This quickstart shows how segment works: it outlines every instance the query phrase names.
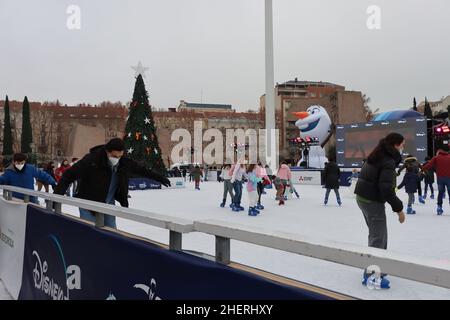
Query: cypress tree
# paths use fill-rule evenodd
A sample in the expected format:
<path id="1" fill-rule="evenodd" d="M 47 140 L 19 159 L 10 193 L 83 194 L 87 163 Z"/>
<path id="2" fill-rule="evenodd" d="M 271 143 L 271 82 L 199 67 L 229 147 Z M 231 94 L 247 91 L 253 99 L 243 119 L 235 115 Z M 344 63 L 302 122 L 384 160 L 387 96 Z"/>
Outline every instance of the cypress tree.
<path id="1" fill-rule="evenodd" d="M 427 99 L 428 98 L 425 98 L 425 102 L 424 115 L 427 119 L 432 119 L 433 117 L 432 111 L 429 103 Z"/>
<path id="2" fill-rule="evenodd" d="M 32 129 L 30 119 L 30 108 L 29 104 L 28 99 L 26 96 L 23 103 L 22 118 L 22 125 L 21 146 L 21 152 L 25 154 L 31 154 L 32 150 L 31 148 L 32 138 Z"/>
<path id="3" fill-rule="evenodd" d="M 6 156 L 7 157 L 11 157 L 13 154 L 13 149 L 12 144 L 13 146 L 11 127 L 10 116 L 10 112 L 8 96 L 6 96 L 6 98 L 4 108 L 4 118 L 3 139 L 3 148 L 2 155 Z"/>

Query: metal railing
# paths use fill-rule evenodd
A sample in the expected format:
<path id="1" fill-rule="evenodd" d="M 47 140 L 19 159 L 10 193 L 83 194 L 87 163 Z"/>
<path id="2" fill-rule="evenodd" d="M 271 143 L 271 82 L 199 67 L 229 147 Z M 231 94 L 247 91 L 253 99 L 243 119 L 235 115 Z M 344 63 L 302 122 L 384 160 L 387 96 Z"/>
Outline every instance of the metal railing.
<path id="1" fill-rule="evenodd" d="M 30 196 L 41 198 L 46 200 L 46 208 L 53 211 L 58 214 L 62 213 L 61 209 L 63 204 L 72 206 L 96 212 L 96 219 L 95 226 L 99 228 L 104 227 L 104 215 L 106 214 L 145 224 L 164 229 L 169 230 L 169 246 L 171 250 L 182 251 L 182 234 L 194 231 L 193 226 L 193 222 L 189 220 L 180 218 L 167 216 L 136 209 L 124 208 L 102 203 L 70 197 L 58 195 L 10 186 L 0 186 L 3 191 L 3 195 L 6 200 L 12 200 L 12 192 L 24 194 L 24 203 L 30 202 Z"/>
<path id="2" fill-rule="evenodd" d="M 99 228 L 104 227 L 103 218 L 106 214 L 149 225 L 169 230 L 169 249 L 178 251 L 182 251 L 182 235 L 191 232 L 198 232 L 213 235 L 216 241 L 215 252 L 215 259 L 217 263 L 231 264 L 231 240 L 235 240 L 331 262 L 353 267 L 362 268 L 372 265 L 377 265 L 385 273 L 402 278 L 450 289 L 450 260 L 444 261 L 438 261 L 431 259 L 419 258 L 378 249 L 307 238 L 300 235 L 261 229 L 252 226 L 240 225 L 224 221 L 212 220 L 193 221 L 149 212 L 135 209 L 124 208 L 86 200 L 57 195 L 9 186 L 0 186 L 3 191 L 3 195 L 6 200 L 12 200 L 12 192 L 20 193 L 25 195 L 24 202 L 29 202 L 31 196 L 45 199 L 47 208 L 57 214 L 61 213 L 62 204 L 69 205 L 97 212 L 95 226 Z"/>

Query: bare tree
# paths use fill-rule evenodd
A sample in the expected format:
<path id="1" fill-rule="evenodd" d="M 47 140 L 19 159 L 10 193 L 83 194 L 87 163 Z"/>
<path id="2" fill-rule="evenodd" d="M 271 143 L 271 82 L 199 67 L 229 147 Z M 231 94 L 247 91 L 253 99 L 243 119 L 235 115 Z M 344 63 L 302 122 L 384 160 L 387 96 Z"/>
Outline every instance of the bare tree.
<path id="1" fill-rule="evenodd" d="M 363 94 L 363 104 L 365 112 L 366 121 L 368 122 L 372 121 L 376 113 L 377 113 L 381 110 L 378 108 L 374 110 L 369 106 L 370 101 L 371 103 L 371 98 L 369 97 L 365 94 Z"/>

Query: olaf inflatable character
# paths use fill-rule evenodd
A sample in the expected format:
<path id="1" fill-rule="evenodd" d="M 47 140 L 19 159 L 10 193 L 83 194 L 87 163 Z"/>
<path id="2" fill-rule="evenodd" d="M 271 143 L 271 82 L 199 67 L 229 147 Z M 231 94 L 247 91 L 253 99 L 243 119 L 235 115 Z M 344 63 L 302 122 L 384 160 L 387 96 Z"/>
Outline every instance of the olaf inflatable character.
<path id="1" fill-rule="evenodd" d="M 320 145 L 318 146 L 311 146 L 309 152 L 309 168 L 324 168 L 325 163 L 328 161 L 325 155 L 325 150 L 322 148 L 331 131 L 331 120 L 327 112 L 324 107 L 318 105 L 314 105 L 309 107 L 306 112 L 297 112 L 293 113 L 299 120 L 295 124 L 300 130 L 301 138 L 310 137 L 319 139 Z M 306 156 L 302 155 L 304 160 Z"/>

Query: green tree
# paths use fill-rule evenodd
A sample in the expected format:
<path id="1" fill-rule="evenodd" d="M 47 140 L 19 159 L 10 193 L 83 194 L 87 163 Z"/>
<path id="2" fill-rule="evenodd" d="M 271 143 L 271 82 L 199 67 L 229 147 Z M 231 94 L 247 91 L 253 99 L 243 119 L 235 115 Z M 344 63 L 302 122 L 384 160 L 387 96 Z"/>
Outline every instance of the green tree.
<path id="1" fill-rule="evenodd" d="M 124 140 L 127 154 L 127 156 L 137 161 L 142 163 L 154 171 L 166 176 L 167 172 L 165 165 L 162 159 L 161 151 L 159 145 L 154 121 L 151 108 L 149 104 L 148 96 L 142 76 L 140 74 L 136 79 L 135 87 L 132 101 L 129 110 L 129 116 L 126 124 Z"/>
<path id="2" fill-rule="evenodd" d="M 426 97 L 425 99 L 424 116 L 428 119 L 432 119 L 433 117 L 433 116 L 432 112 L 431 107 Z"/>
<path id="3" fill-rule="evenodd" d="M 3 148 L 2 155 L 8 157 L 12 156 L 13 152 L 13 145 L 11 127 L 10 116 L 10 112 L 8 96 L 6 96 L 6 98 L 4 108 L 4 118 L 3 139 Z"/>
<path id="4" fill-rule="evenodd" d="M 23 103 L 22 118 L 22 124 L 21 145 L 21 152 L 25 154 L 30 154 L 32 151 L 31 147 L 32 139 L 32 129 L 30 119 L 30 106 L 27 98 L 26 95 Z"/>
<path id="5" fill-rule="evenodd" d="M 414 96 L 413 105 L 413 109 L 414 111 L 418 111 L 417 106 L 417 102 L 415 97 Z"/>

